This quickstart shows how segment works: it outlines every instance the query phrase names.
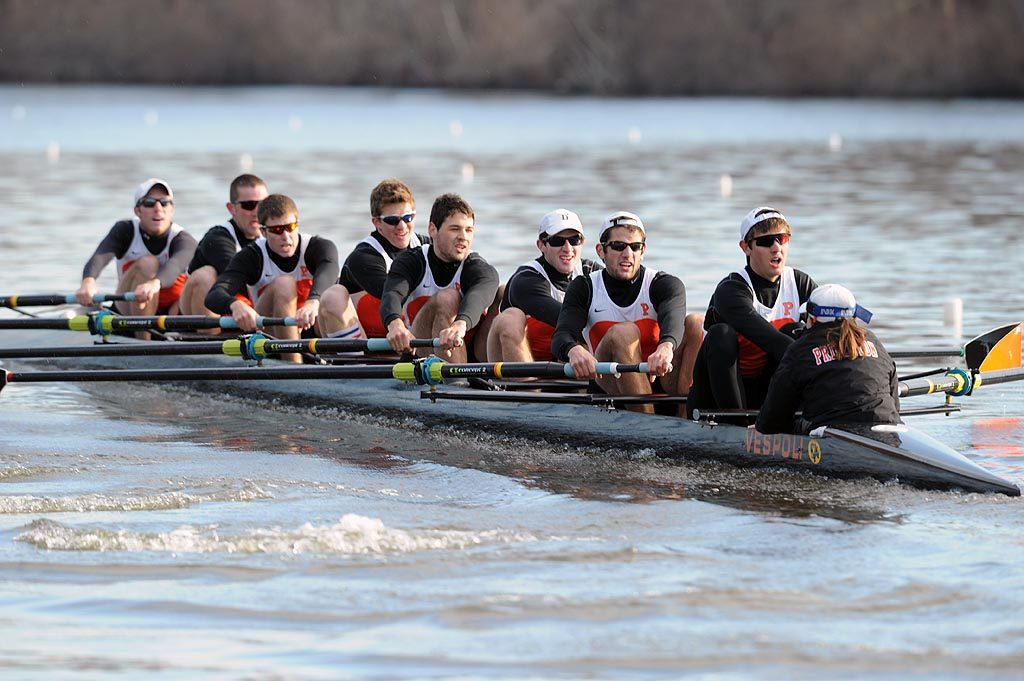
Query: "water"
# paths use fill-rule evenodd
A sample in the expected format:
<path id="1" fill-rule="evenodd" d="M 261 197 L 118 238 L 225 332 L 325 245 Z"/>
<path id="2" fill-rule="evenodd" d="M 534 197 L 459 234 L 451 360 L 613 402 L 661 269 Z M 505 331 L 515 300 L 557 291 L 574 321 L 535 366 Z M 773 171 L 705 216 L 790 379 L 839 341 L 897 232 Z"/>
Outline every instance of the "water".
<path id="1" fill-rule="evenodd" d="M 578 450 L 570 441 L 538 444 L 337 411 L 303 413 L 178 389 L 14 385 L 0 399 L 0 671 L 11 678 L 626 678 L 630 679 L 1007 678 L 1021 675 L 1024 578 L 1020 499 L 924 491 L 868 481 L 838 481 L 710 464 L 660 461 L 645 451 Z M 740 263 L 735 224 L 753 205 L 778 204 L 795 225 L 790 262 L 825 281 L 845 283 L 876 314 L 875 329 L 891 349 L 958 345 L 941 316 L 946 299 L 963 298 L 966 334 L 1019 319 L 1024 310 L 1020 224 L 1024 223 L 1024 105 L 1019 103 L 712 100 L 611 100 L 318 89 L 0 88 L 1 230 L 0 294 L 73 291 L 85 259 L 112 221 L 129 215 L 134 184 L 154 174 L 174 185 L 178 221 L 197 234 L 222 218 L 227 183 L 248 162 L 272 187 L 296 197 L 305 230 L 333 238 L 345 251 L 369 229 L 367 195 L 378 179 L 397 174 L 413 186 L 424 214 L 433 195 L 462 192 L 478 211 L 477 249 L 506 276 L 533 253 L 534 224 L 543 212 L 562 205 L 580 213 L 593 241 L 601 216 L 617 208 L 635 210 L 649 226 L 648 264 L 682 276 L 693 308 L 702 309 L 719 278 Z M 981 388 L 954 417 L 918 417 L 916 424 L 1006 477 L 1024 483 L 1024 389 L 1009 384 Z M 727 174 L 732 195 L 719 191 Z"/>

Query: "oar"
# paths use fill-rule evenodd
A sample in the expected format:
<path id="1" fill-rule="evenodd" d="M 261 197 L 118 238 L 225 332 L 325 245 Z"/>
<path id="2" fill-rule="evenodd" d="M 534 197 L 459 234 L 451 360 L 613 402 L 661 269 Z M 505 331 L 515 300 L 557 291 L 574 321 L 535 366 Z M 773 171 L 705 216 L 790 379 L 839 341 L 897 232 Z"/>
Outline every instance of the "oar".
<path id="1" fill-rule="evenodd" d="M 15 329 L 51 329 L 89 332 L 95 335 L 107 335 L 115 331 L 156 330 L 163 331 L 209 329 L 215 328 L 228 329 L 239 329 L 238 325 L 232 317 L 182 316 L 117 316 L 105 311 L 88 315 L 80 315 L 70 318 L 53 318 L 7 319 L 0 320 L 0 330 Z M 294 317 L 275 318 L 259 316 L 256 321 L 257 326 L 261 328 L 272 326 L 296 326 Z"/>
<path id="2" fill-rule="evenodd" d="M 274 340 L 259 333 L 222 341 L 108 343 L 81 346 L 0 348 L 0 359 L 19 358 L 85 357 L 108 356 L 227 355 L 249 360 L 259 360 L 271 355 L 302 352 L 313 354 L 337 352 L 391 352 L 392 348 L 386 338 L 358 339 L 319 338 L 292 340 Z M 440 348 L 440 339 L 415 339 L 410 342 L 413 347 Z"/>
<path id="3" fill-rule="evenodd" d="M 425 385 L 437 385 L 447 379 L 535 377 L 540 378 L 575 377 L 571 365 L 554 362 L 449 364 L 435 356 L 412 362 L 399 362 L 392 365 L 320 366 L 168 369 L 79 370 L 31 372 L 27 373 L 4 371 L 0 374 L 0 390 L 8 383 L 96 382 L 117 382 L 136 381 L 154 383 L 173 381 L 240 380 L 367 379 L 393 379 Z M 603 375 L 619 376 L 623 373 L 647 373 L 647 363 L 621 364 L 613 362 L 598 362 L 596 371 Z"/>
<path id="4" fill-rule="evenodd" d="M 0 296 L 0 307 L 12 307 L 45 306 L 69 304 L 73 304 L 77 302 L 75 294 L 57 294 L 53 295 L 26 295 Z M 125 301 L 131 302 L 135 300 L 135 295 L 131 292 L 120 294 L 95 294 L 92 298 L 93 304 L 99 304 L 104 302 Z"/>

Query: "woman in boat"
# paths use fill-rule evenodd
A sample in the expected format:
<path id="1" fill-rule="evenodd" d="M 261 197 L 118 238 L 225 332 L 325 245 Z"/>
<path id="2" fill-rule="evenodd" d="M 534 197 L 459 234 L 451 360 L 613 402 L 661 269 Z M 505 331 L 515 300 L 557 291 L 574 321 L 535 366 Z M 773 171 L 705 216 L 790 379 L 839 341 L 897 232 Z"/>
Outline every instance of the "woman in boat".
<path id="1" fill-rule="evenodd" d="M 815 288 L 809 296 L 807 330 L 787 349 L 771 382 L 756 423 L 757 430 L 763 433 L 806 432 L 823 425 L 880 424 L 901 424 L 899 415 L 898 380 L 894 361 L 874 334 L 858 322 L 869 323 L 872 314 L 858 305 L 853 294 L 847 289 L 834 283 Z M 802 411 L 802 417 L 796 418 L 798 409 Z"/>

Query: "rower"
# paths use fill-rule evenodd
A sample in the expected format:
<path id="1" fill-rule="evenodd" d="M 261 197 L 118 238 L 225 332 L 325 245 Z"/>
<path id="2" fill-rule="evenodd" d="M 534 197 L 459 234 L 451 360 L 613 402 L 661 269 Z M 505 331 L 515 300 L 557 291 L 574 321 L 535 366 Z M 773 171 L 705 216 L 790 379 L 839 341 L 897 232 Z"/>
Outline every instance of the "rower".
<path id="1" fill-rule="evenodd" d="M 607 394 L 651 395 L 655 376 L 662 392 L 682 396 L 689 388 L 693 357 L 700 342 L 702 316 L 686 314 L 686 293 L 684 283 L 673 275 L 644 268 L 642 261 L 646 253 L 645 228 L 640 218 L 631 212 L 619 211 L 605 218 L 596 252 L 606 267 L 575 279 L 568 286 L 551 345 L 553 356 L 570 363 L 577 378 L 595 379 Z M 598 360 L 625 363 L 648 362 L 652 380 L 638 374 L 628 374 L 618 378 L 597 375 L 595 370 Z M 650 403 L 635 406 L 638 411 L 654 412 Z"/>
<path id="2" fill-rule="evenodd" d="M 482 357 L 486 347 L 486 323 L 481 321 L 488 307 L 494 304 L 499 283 L 498 272 L 477 253 L 471 250 L 475 229 L 475 215 L 467 201 L 458 195 L 450 193 L 438 197 L 432 206 L 428 231 L 432 243 L 398 253 L 393 262 L 383 288 L 379 315 L 385 324 L 390 345 L 397 352 L 411 352 L 410 341 L 414 338 L 438 338 L 444 351 L 453 362 L 467 362 L 469 347 L 477 340 L 473 356 Z"/>
<path id="3" fill-rule="evenodd" d="M 178 303 L 187 278 L 186 269 L 196 248 L 196 240 L 179 225 L 173 222 L 175 208 L 172 189 L 166 181 L 156 178 L 149 178 L 137 186 L 134 193 L 134 219 L 116 221 L 85 264 L 81 284 L 75 295 L 78 304 L 91 306 L 93 297 L 97 292 L 96 279 L 107 265 L 116 258 L 118 282 L 117 293 L 134 292 L 135 302 L 115 302 L 115 309 L 123 314 L 134 315 L 178 314 Z M 149 339 L 149 332 L 138 332 L 137 337 Z"/>
<path id="4" fill-rule="evenodd" d="M 487 356 L 489 362 L 505 361 L 524 362 L 552 360 L 551 340 L 565 294 L 570 282 L 578 276 L 587 275 L 601 266 L 594 261 L 581 259 L 584 236 L 582 223 L 576 213 L 563 209 L 557 209 L 544 215 L 539 224 L 536 243 L 540 256 L 518 267 L 506 284 L 499 308 L 499 312 L 488 335 Z"/>
<path id="5" fill-rule="evenodd" d="M 849 424 L 899 424 L 899 383 L 895 363 L 872 331 L 857 324 L 859 320 L 866 325 L 871 320 L 871 313 L 859 305 L 851 291 L 837 284 L 828 284 L 815 289 L 809 296 L 807 329 L 786 351 L 773 377 L 756 422 L 756 429 L 762 433 L 807 432 L 821 426 L 841 426 L 850 430 Z M 802 410 L 802 418 L 795 420 L 796 410 Z"/>
<path id="6" fill-rule="evenodd" d="M 706 335 L 696 360 L 693 385 L 688 402 L 688 411 L 692 417 L 693 409 L 755 409 L 761 405 L 773 372 L 802 325 L 799 321 L 800 312 L 815 284 L 809 275 L 786 265 L 791 229 L 785 217 L 773 207 L 759 207 L 749 212 L 741 221 L 739 246 L 748 260 L 744 269 L 730 274 L 720 282 L 712 296 L 704 321 Z"/>
<path id="7" fill-rule="evenodd" d="M 372 191 L 370 197 L 370 213 L 373 231 L 356 245 L 344 262 L 339 281 L 348 296 L 345 324 L 350 337 L 382 338 L 388 333 L 380 317 L 380 302 L 388 272 L 395 257 L 402 251 L 419 248 L 430 241 L 429 236 L 415 233 L 416 208 L 412 191 L 405 183 L 395 178 L 382 180 Z"/>
<path id="8" fill-rule="evenodd" d="M 218 314 L 230 314 L 243 332 L 256 331 L 258 316 L 279 317 L 295 317 L 296 327 L 271 327 L 270 333 L 281 339 L 297 339 L 301 330 L 312 329 L 318 336 L 335 337 L 342 326 L 341 287 L 336 284 L 340 270 L 336 245 L 331 241 L 320 236 L 300 234 L 298 209 L 292 199 L 282 194 L 271 194 L 260 202 L 257 214 L 263 236 L 239 251 L 216 281 L 205 300 L 206 307 Z M 299 362 L 302 358 L 294 354 L 281 358 Z"/>
<path id="9" fill-rule="evenodd" d="M 233 256 L 245 246 L 256 241 L 261 235 L 261 226 L 257 217 L 257 209 L 260 202 L 269 195 L 267 185 L 261 178 L 251 174 L 241 174 L 232 181 L 229 188 L 229 201 L 225 206 L 230 215 L 229 219 L 210 228 L 200 241 L 188 268 L 189 277 L 182 294 L 180 305 L 182 314 L 216 316 L 204 303 L 206 296 L 218 277 L 226 268 Z M 220 329 L 208 329 L 200 332 L 215 335 L 220 333 Z"/>

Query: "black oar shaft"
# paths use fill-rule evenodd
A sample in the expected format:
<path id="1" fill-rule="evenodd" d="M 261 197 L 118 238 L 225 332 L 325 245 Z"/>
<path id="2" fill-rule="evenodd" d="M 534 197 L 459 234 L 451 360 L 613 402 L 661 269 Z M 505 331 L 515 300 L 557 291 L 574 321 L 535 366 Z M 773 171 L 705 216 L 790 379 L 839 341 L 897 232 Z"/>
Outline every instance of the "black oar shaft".
<path id="1" fill-rule="evenodd" d="M 51 295 L 26 295 L 0 296 L 0 307 L 18 307 L 41 306 L 73 304 L 77 302 L 75 294 L 55 294 Z M 97 294 L 92 297 L 92 303 L 97 304 L 104 302 L 134 300 L 134 294 L 130 293 L 123 294 Z"/>

